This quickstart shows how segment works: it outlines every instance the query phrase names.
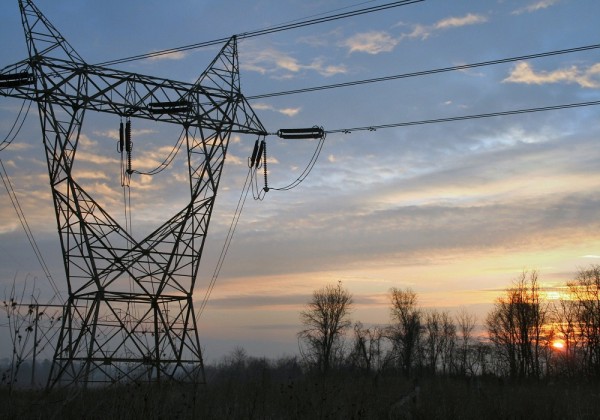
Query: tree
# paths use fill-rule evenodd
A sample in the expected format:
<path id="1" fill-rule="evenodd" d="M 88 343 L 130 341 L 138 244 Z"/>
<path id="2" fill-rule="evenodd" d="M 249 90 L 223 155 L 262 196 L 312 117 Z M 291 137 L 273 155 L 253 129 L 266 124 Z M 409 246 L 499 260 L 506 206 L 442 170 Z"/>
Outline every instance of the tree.
<path id="1" fill-rule="evenodd" d="M 453 361 L 455 351 L 456 339 L 456 327 L 448 312 L 444 311 L 440 312 L 436 308 L 425 312 L 424 319 L 424 335 L 422 345 L 422 354 L 424 359 L 425 365 L 431 373 L 436 373 L 439 369 L 444 374 L 448 373 Z"/>
<path id="2" fill-rule="evenodd" d="M 461 307 L 456 315 L 458 330 L 457 368 L 459 373 L 463 375 L 469 374 L 474 375 L 475 373 L 475 352 L 473 348 L 473 334 L 476 323 L 476 317 L 474 314 L 470 313 L 463 307 Z"/>
<path id="3" fill-rule="evenodd" d="M 417 305 L 417 294 L 409 288 L 405 289 L 392 288 L 390 291 L 391 305 L 391 315 L 392 323 L 389 328 L 388 333 L 388 337 L 392 343 L 394 356 L 395 356 L 402 371 L 405 375 L 409 375 L 415 363 L 420 341 L 421 331 L 421 313 Z"/>
<path id="4" fill-rule="evenodd" d="M 373 370 L 377 372 L 382 369 L 384 362 L 384 353 L 382 347 L 382 339 L 384 336 L 382 328 L 378 326 L 374 326 L 370 328 L 365 328 L 361 322 L 354 323 L 354 340 L 349 358 L 351 366 L 363 369 L 370 374 Z"/>
<path id="5" fill-rule="evenodd" d="M 553 306 L 552 315 L 553 320 L 552 324 L 555 329 L 556 338 L 560 339 L 564 345 L 563 349 L 558 359 L 559 365 L 555 366 L 560 374 L 565 375 L 579 375 L 581 371 L 578 365 L 578 356 L 580 345 L 583 345 L 580 332 L 579 324 L 580 306 L 572 293 L 568 298 L 562 297 L 555 302 Z"/>
<path id="6" fill-rule="evenodd" d="M 504 360 L 511 378 L 539 377 L 541 372 L 540 357 L 543 349 L 542 336 L 548 313 L 547 305 L 541 302 L 537 272 L 533 271 L 528 274 L 525 270 L 510 289 L 506 289 L 506 295 L 498 298 L 486 321 L 489 337 L 496 349 L 496 354 Z"/>
<path id="7" fill-rule="evenodd" d="M 579 333 L 581 337 L 582 345 L 584 369 L 591 375 L 600 376 L 600 265 L 593 265 L 589 268 L 580 270 L 574 281 L 568 283 L 569 288 L 577 303 L 577 316 Z"/>
<path id="8" fill-rule="evenodd" d="M 343 337 L 347 329 L 351 327 L 350 315 L 353 301 L 352 296 L 347 289 L 343 288 L 341 281 L 334 285 L 328 285 L 313 292 L 312 300 L 307 304 L 308 308 L 300 313 L 300 319 L 305 329 L 298 334 L 299 340 L 305 345 L 304 356 L 323 373 L 327 373 L 340 357 L 343 350 Z"/>
<path id="9" fill-rule="evenodd" d="M 2 308 L 6 314 L 10 343 L 12 347 L 10 363 L 7 369 L 1 372 L 0 384 L 7 384 L 10 392 L 19 379 L 22 367 L 27 359 L 31 359 L 30 381 L 32 387 L 37 385 L 35 375 L 36 357 L 48 347 L 53 347 L 53 340 L 55 328 L 60 318 L 57 311 L 49 311 L 47 306 L 39 304 L 39 290 L 36 286 L 37 279 L 33 278 L 33 284 L 28 286 L 29 274 L 23 284 L 22 289 L 18 291 L 16 275 L 8 293 L 5 289 L 5 296 L 2 304 Z M 28 296 L 30 303 L 24 303 Z M 28 291 L 32 293 L 27 296 Z"/>

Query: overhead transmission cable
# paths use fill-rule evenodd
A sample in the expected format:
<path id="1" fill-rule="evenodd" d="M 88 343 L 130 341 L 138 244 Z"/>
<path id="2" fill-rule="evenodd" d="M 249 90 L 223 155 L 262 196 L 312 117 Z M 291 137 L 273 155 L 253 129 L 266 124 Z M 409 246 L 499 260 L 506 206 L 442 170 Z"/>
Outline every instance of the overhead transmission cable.
<path id="1" fill-rule="evenodd" d="M 252 185 L 252 173 L 256 170 L 252 167 L 250 167 L 240 196 L 223 246 L 214 271 L 199 309 L 196 315 L 196 322 L 200 318 L 207 304 L 213 289 L 219 276 L 229 249 L 243 209 L 248 193 Z"/>
<path id="2" fill-rule="evenodd" d="M 288 95 L 331 89 L 381 82 L 399 79 L 428 75 L 447 72 L 463 70 L 480 67 L 507 63 L 540 58 L 583 51 L 596 49 L 600 48 L 600 44 L 594 44 L 585 46 L 571 48 L 506 58 L 440 68 L 401 74 L 380 77 L 334 84 L 277 92 L 255 95 L 246 97 L 247 100 L 253 100 Z"/>
<path id="3" fill-rule="evenodd" d="M 27 100 L 24 100 L 19 111 L 15 120 L 4 140 L 0 144 L 0 151 L 2 151 L 8 147 L 12 143 L 19 133 L 23 126 L 28 114 L 31 107 L 32 101 L 30 101 L 24 115 L 21 119 L 21 115 L 23 112 Z M 16 127 L 16 130 L 13 135 L 13 129 L 14 131 Z"/>
<path id="4" fill-rule="evenodd" d="M 235 36 L 239 39 L 246 39 L 255 37 L 314 25 L 380 11 L 421 2 L 426 0 L 401 0 L 384 4 L 326 16 L 299 21 L 292 21 L 292 22 L 242 33 Z M 173 48 L 156 51 L 98 63 L 99 66 L 107 66 L 135 61 L 144 59 L 153 58 L 174 53 L 203 48 L 222 44 L 228 41 L 229 37 L 224 37 L 214 40 L 201 42 Z"/>
<path id="5" fill-rule="evenodd" d="M 306 167 L 294 181 L 287 185 L 283 187 L 270 187 L 269 190 L 282 191 L 288 191 L 295 188 L 303 182 L 308 176 L 311 172 L 315 165 L 322 150 L 325 140 L 326 136 L 324 135 L 318 139 L 318 143 L 315 150 Z"/>
<path id="6" fill-rule="evenodd" d="M 441 123 L 466 120 L 487 118 L 520 114 L 541 112 L 600 105 L 600 100 L 592 101 L 559 105 L 540 107 L 512 110 L 460 116 L 448 117 L 433 119 L 412 121 L 368 126 L 330 130 L 324 132 L 328 134 L 340 133 L 349 134 L 355 131 L 374 131 L 381 129 Z"/>
<path id="7" fill-rule="evenodd" d="M 143 175 L 156 175 L 164 171 L 173 161 L 180 150 L 184 142 L 185 138 L 185 129 L 183 129 L 176 143 L 172 148 L 169 153 L 158 166 L 151 170 L 147 171 L 133 170 L 132 173 Z"/>
<path id="8" fill-rule="evenodd" d="M 27 220 L 14 189 L 2 160 L 0 158 L 0 176 L 21 224 L 26 234 L 28 240 L 41 267 L 51 286 L 55 294 L 62 298 L 61 294 L 53 278 L 49 268 L 45 261 Z"/>

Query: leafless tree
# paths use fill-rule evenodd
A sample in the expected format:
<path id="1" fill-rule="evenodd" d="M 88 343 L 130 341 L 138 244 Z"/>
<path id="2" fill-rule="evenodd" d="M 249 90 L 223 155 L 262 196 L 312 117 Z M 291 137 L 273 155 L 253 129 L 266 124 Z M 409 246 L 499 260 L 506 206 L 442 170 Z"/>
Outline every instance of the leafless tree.
<path id="1" fill-rule="evenodd" d="M 379 372 L 382 368 L 384 364 L 384 356 L 383 341 L 384 333 L 382 328 L 378 326 L 374 326 L 370 328 L 365 328 L 361 322 L 354 323 L 354 340 L 351 352 L 349 356 L 350 364 L 356 367 L 363 369 L 368 373 L 374 371 Z"/>
<path id="2" fill-rule="evenodd" d="M 476 317 L 474 314 L 470 313 L 463 307 L 461 307 L 456 314 L 457 328 L 458 332 L 457 365 L 458 372 L 463 375 L 469 374 L 474 375 L 475 373 L 474 368 L 475 364 L 473 336 L 476 323 Z"/>
<path id="3" fill-rule="evenodd" d="M 593 265 L 588 268 L 580 270 L 573 282 L 568 283 L 569 288 L 577 303 L 577 311 L 578 327 L 583 345 L 582 349 L 584 368 L 589 374 L 596 376 L 600 376 L 600 265 Z"/>
<path id="4" fill-rule="evenodd" d="M 409 375 L 416 361 L 418 354 L 419 346 L 421 335 L 421 321 L 422 315 L 420 310 L 417 305 L 417 294 L 409 288 L 405 289 L 392 288 L 390 291 L 391 305 L 391 316 L 392 322 L 388 330 L 388 338 L 391 340 L 393 348 L 392 350 L 402 371 L 405 375 Z"/>
<path id="5" fill-rule="evenodd" d="M 441 313 L 442 330 L 441 351 L 441 369 L 443 374 L 449 373 L 450 370 L 454 370 L 454 364 L 456 352 L 457 334 L 456 336 L 457 327 L 449 313 L 450 312 L 445 311 Z"/>
<path id="6" fill-rule="evenodd" d="M 424 317 L 424 336 L 422 342 L 422 349 L 425 366 L 434 374 L 439 370 L 444 374 L 448 373 L 450 368 L 453 363 L 456 340 L 456 327 L 452 319 L 447 311 L 440 312 L 436 308 L 425 312 Z"/>
<path id="7" fill-rule="evenodd" d="M 541 372 L 540 353 L 543 349 L 543 330 L 547 319 L 548 311 L 547 304 L 543 303 L 540 298 L 538 278 L 536 270 L 529 273 L 524 271 L 511 288 L 506 290 L 506 295 L 498 298 L 491 313 L 489 313 L 486 321 L 489 337 L 496 347 L 496 354 L 504 359 L 511 377 L 539 377 Z"/>
<path id="8" fill-rule="evenodd" d="M 557 372 L 563 375 L 577 375 L 581 373 L 581 367 L 578 362 L 578 351 L 582 343 L 579 325 L 579 304 L 577 300 L 570 297 L 566 298 L 561 297 L 552 305 L 552 323 L 556 339 L 560 339 L 564 343 L 564 347 L 558 355 L 554 364 Z"/>
<path id="9" fill-rule="evenodd" d="M 4 292 L 5 296 L 2 304 L 2 308 L 6 314 L 11 347 L 11 354 L 10 365 L 2 372 L 0 384 L 7 384 L 10 392 L 17 382 L 21 368 L 26 360 L 30 359 L 31 365 L 31 386 L 35 386 L 35 374 L 36 356 L 52 344 L 57 331 L 54 327 L 60 319 L 57 311 L 49 311 L 47 307 L 38 303 L 39 297 L 39 291 L 36 286 L 36 278 L 28 284 L 29 276 L 27 276 L 21 288 L 17 287 L 17 278 L 15 277 L 10 288 Z M 31 301 L 26 303 L 27 298 Z"/>
<path id="10" fill-rule="evenodd" d="M 350 315 L 353 301 L 352 296 L 342 285 L 341 281 L 334 285 L 328 285 L 313 292 L 312 300 L 307 304 L 308 308 L 300 313 L 300 320 L 305 328 L 298 335 L 303 355 L 309 362 L 318 367 L 321 372 L 325 373 L 329 371 L 336 361 L 340 359 L 343 348 L 343 337 L 347 329 L 351 327 Z"/>

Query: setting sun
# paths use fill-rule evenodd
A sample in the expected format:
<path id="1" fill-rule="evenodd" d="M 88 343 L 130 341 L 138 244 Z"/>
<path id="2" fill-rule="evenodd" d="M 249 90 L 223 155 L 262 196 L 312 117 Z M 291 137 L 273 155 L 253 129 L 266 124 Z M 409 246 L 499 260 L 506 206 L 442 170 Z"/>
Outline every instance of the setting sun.
<path id="1" fill-rule="evenodd" d="M 552 347 L 556 350 L 563 350 L 565 346 L 564 342 L 562 341 L 557 341 L 559 340 L 552 342 Z"/>

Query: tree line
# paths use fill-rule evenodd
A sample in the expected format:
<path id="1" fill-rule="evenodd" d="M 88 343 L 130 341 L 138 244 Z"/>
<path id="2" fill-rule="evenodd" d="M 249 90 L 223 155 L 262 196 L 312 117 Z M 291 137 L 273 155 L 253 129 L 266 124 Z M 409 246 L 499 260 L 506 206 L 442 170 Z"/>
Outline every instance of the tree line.
<path id="1" fill-rule="evenodd" d="M 408 377 L 422 374 L 475 376 L 488 375 L 513 379 L 536 379 L 552 377 L 579 377 L 600 378 L 600 264 L 579 270 L 575 277 L 558 289 L 558 297 L 550 300 L 541 288 L 538 271 L 523 271 L 494 302 L 485 319 L 480 320 L 463 308 L 454 313 L 444 310 L 421 308 L 417 293 L 409 288 L 393 288 L 388 291 L 390 316 L 388 324 L 365 326 L 359 321 L 352 321 L 353 296 L 341 282 L 325 286 L 315 291 L 300 316 L 303 329 L 298 334 L 301 356 L 308 367 L 325 374 L 337 369 L 353 369 L 375 374 L 395 371 Z"/>

